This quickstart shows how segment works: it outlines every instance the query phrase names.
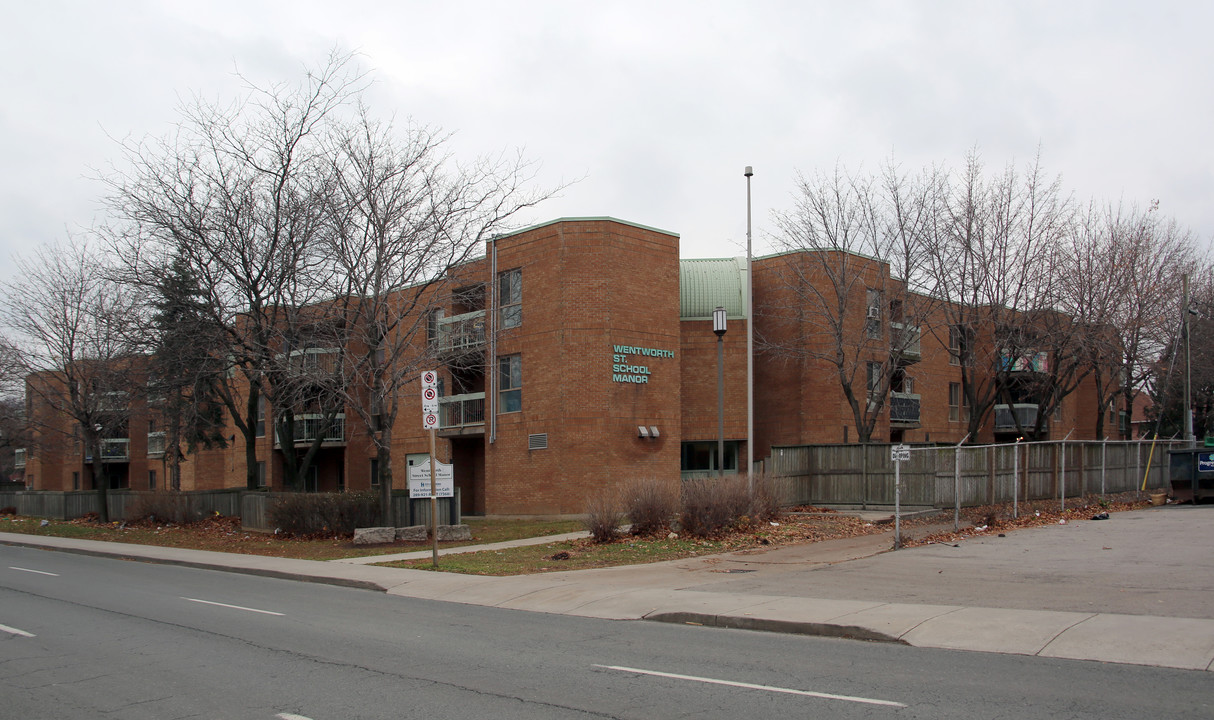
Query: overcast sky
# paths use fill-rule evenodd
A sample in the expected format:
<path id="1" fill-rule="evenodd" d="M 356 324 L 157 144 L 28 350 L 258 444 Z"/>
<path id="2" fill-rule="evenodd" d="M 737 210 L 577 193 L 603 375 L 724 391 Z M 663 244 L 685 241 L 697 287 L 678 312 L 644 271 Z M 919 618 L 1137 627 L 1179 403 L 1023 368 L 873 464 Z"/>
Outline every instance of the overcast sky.
<path id="1" fill-rule="evenodd" d="M 1207 244 L 1214 235 L 1214 42 L 1214 3 L 1091 1 L 719 2 L 509 1 L 325 2 L 245 0 L 226 2 L 0 0 L 0 280 L 11 275 L 11 257 L 97 223 L 102 189 L 92 176 L 119 158 L 118 139 L 167 135 L 183 97 L 233 98 L 240 89 L 234 68 L 258 82 L 297 80 L 334 48 L 356 52 L 376 81 L 370 96 L 375 112 L 455 130 L 454 148 L 469 156 L 519 148 L 542 164 L 541 183 L 583 178 L 526 219 L 607 215 L 679 233 L 684 258 L 745 254 L 745 166 L 752 164 L 756 254 L 767 251 L 771 211 L 788 208 L 797 172 L 831 171 L 837 164 L 874 171 L 891 155 L 908 171 L 939 163 L 956 168 L 974 146 L 991 168 L 1030 161 L 1040 146 L 1045 168 L 1079 198 L 1146 203 L 1159 198 L 1162 212 L 1189 227 Z"/>

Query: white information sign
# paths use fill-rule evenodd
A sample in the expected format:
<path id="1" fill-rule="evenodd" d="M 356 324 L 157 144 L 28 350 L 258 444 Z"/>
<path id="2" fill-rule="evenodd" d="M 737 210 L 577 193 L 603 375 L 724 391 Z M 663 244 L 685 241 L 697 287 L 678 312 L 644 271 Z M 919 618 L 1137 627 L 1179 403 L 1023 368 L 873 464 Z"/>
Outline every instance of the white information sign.
<path id="1" fill-rule="evenodd" d="M 909 446 L 903 445 L 891 446 L 891 462 L 906 462 L 910 460 L 910 450 Z"/>
<path id="2" fill-rule="evenodd" d="M 420 464 L 408 467 L 407 483 L 411 499 L 430 498 L 430 461 L 428 460 Z M 436 466 L 435 474 L 437 497 L 454 497 L 454 486 L 453 465 L 439 462 Z"/>
<path id="3" fill-rule="evenodd" d="M 429 430 L 432 429 L 437 429 L 439 425 L 439 417 L 437 411 L 423 412 L 423 429 Z"/>

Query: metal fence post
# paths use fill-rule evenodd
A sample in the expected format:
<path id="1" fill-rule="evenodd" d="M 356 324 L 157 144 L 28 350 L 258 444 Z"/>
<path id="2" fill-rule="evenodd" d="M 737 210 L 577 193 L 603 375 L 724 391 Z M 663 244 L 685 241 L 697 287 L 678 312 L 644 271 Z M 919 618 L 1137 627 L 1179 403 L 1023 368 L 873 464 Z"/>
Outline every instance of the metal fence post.
<path id="1" fill-rule="evenodd" d="M 1018 438 L 1012 447 L 1013 453 L 1013 519 L 1018 518 L 1018 497 L 1019 475 L 1019 455 L 1020 439 Z"/>

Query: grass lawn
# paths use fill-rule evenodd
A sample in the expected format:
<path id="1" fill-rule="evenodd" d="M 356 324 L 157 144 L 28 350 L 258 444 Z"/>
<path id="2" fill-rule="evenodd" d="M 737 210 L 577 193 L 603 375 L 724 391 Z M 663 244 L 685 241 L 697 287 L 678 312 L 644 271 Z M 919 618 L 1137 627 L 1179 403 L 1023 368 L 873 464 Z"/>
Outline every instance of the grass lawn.
<path id="1" fill-rule="evenodd" d="M 228 552 L 301 559 L 322 560 L 396 553 L 428 549 L 431 543 L 397 543 L 372 547 L 355 547 L 350 538 L 291 538 L 241 530 L 238 519 L 218 517 L 187 525 L 156 525 L 139 523 L 124 526 L 120 523 L 101 524 L 80 519 L 68 521 L 51 520 L 47 526 L 41 526 L 41 519 L 6 515 L 0 517 L 0 532 L 4 532 Z M 441 548 L 567 533 L 584 529 L 579 521 L 500 520 L 469 517 L 463 519 L 471 528 L 473 541 L 441 544 Z"/>
<path id="2" fill-rule="evenodd" d="M 738 530 L 716 538 L 704 539 L 670 534 L 651 537 L 622 536 L 615 542 L 599 544 L 587 538 L 499 550 L 445 555 L 439 561 L 438 571 L 480 575 L 509 575 L 576 570 L 648 563 L 755 548 L 815 541 L 885 531 L 850 516 L 785 517 L 777 524 L 768 523 Z M 385 566 L 415 569 L 434 569 L 430 559 L 412 561 L 399 561 L 380 563 Z"/>

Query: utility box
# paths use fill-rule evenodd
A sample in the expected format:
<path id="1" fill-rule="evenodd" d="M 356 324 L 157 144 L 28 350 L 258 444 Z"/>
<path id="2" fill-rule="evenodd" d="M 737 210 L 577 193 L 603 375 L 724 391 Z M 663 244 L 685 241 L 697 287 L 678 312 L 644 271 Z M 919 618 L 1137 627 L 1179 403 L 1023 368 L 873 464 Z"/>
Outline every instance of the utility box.
<path id="1" fill-rule="evenodd" d="M 1176 502 L 1191 501 L 1195 503 L 1207 498 L 1214 498 L 1214 448 L 1195 448 L 1197 449 L 1169 450 L 1169 475 L 1172 497 Z"/>

